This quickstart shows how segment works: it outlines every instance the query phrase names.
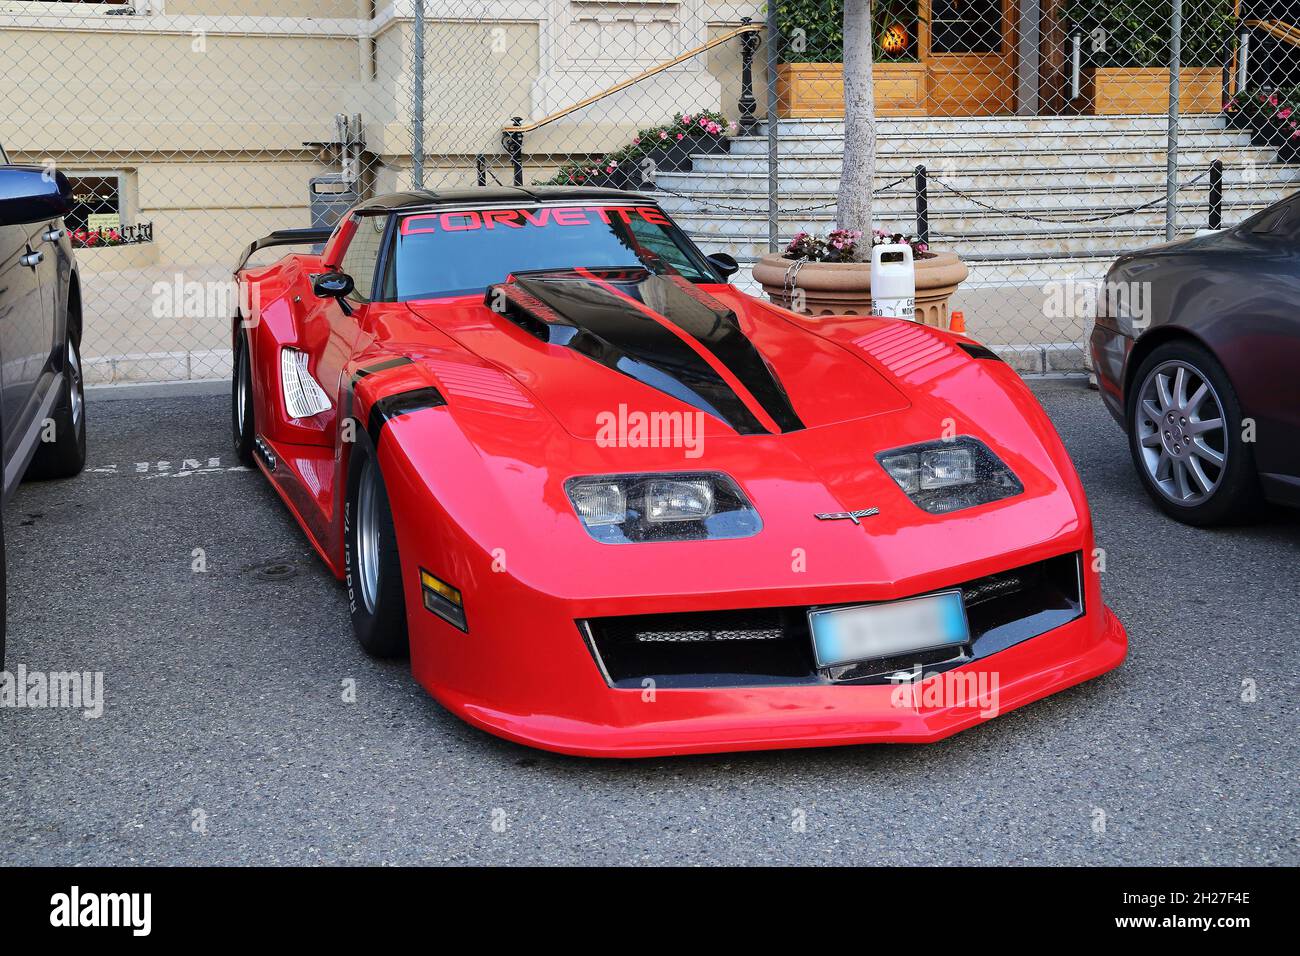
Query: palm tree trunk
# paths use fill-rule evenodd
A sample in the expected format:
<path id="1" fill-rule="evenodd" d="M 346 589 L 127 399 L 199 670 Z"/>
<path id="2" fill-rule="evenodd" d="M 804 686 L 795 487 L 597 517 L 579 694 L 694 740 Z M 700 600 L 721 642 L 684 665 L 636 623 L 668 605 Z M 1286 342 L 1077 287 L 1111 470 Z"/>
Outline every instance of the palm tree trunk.
<path id="1" fill-rule="evenodd" d="M 842 173 L 838 194 L 838 224 L 841 228 L 869 233 L 872 227 L 871 196 L 875 174 L 876 129 L 872 75 L 872 34 L 870 0 L 845 0 L 843 35 L 843 78 L 845 109 L 845 132 Z M 870 249 L 869 240 L 858 248 Z"/>

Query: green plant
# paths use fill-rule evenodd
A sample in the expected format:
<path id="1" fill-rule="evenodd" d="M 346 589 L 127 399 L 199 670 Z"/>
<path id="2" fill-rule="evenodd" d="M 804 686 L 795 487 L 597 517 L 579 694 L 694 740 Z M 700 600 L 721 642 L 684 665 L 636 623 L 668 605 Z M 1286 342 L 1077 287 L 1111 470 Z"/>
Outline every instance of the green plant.
<path id="1" fill-rule="evenodd" d="M 1142 68 L 1168 67 L 1170 61 L 1172 34 L 1168 0 L 1069 0 L 1066 9 L 1067 19 L 1085 31 L 1083 48 L 1086 62 L 1099 67 Z M 1197 0 L 1193 3 L 1183 3 L 1181 62 L 1184 67 L 1214 67 L 1222 65 L 1225 47 L 1230 38 L 1234 18 L 1232 0 Z"/>
<path id="2" fill-rule="evenodd" d="M 782 38 L 781 61 L 789 63 L 832 63 L 843 62 L 843 0 L 778 0 L 777 12 Z M 917 62 L 916 43 L 918 17 L 918 0 L 872 0 L 873 58 L 876 62 Z M 885 31 L 895 24 L 903 26 L 911 40 L 902 53 L 888 53 L 883 49 L 882 38 Z"/>

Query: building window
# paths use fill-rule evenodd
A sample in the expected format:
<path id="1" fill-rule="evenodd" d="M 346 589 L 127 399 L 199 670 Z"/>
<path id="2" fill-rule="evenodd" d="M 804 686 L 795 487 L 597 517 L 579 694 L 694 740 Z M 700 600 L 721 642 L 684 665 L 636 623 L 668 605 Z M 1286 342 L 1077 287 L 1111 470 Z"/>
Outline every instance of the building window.
<path id="1" fill-rule="evenodd" d="M 65 218 L 67 225 L 74 229 L 118 229 L 129 224 L 123 196 L 124 175 L 117 173 L 79 172 L 67 174 L 73 193 L 73 208 Z"/>
<path id="2" fill-rule="evenodd" d="M 943 54 L 994 54 L 1001 51 L 1003 35 L 1003 16 L 1002 0 L 934 0 L 931 16 L 932 41 L 931 52 Z"/>

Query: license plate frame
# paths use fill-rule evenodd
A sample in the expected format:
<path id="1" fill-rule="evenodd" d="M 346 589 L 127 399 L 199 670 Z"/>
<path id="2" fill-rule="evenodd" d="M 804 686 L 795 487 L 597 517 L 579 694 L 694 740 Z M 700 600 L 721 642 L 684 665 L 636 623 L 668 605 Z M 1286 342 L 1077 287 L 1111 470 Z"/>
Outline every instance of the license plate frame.
<path id="1" fill-rule="evenodd" d="M 970 629 L 960 588 L 891 601 L 811 609 L 807 612 L 814 659 L 818 669 L 846 666 L 872 660 L 884 659 L 950 647 L 955 649 L 971 642 Z M 940 616 L 946 619 L 938 628 L 914 641 L 901 638 L 896 626 L 891 635 L 878 633 L 889 628 L 888 619 L 906 616 L 908 610 Z M 837 629 L 853 621 L 858 633 L 841 637 Z M 872 635 L 862 636 L 863 626 L 878 628 L 870 653 L 865 650 L 872 641 Z M 826 645 L 849 645 L 855 649 L 836 652 Z M 929 607 L 917 608 L 918 603 Z"/>

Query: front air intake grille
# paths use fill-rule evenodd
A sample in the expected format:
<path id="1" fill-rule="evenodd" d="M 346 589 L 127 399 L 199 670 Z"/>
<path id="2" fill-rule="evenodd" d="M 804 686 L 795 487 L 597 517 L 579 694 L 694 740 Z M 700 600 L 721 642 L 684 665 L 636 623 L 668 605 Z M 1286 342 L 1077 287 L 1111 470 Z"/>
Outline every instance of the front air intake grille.
<path id="1" fill-rule="evenodd" d="M 662 688 L 717 687 L 886 682 L 892 674 L 919 666 L 927 673 L 944 670 L 992 654 L 1076 619 L 1083 613 L 1080 557 L 1076 552 L 960 584 L 973 640 L 956 650 L 928 651 L 818 670 L 814 660 L 806 606 L 596 618 L 577 622 L 597 663 L 612 687 L 642 688 L 647 679 Z"/>
<path id="2" fill-rule="evenodd" d="M 805 608 L 770 608 L 765 609 L 600 618 L 581 622 L 595 655 L 614 686 L 639 686 L 645 678 L 655 679 L 657 685 L 675 687 L 807 683 L 817 683 Z"/>

